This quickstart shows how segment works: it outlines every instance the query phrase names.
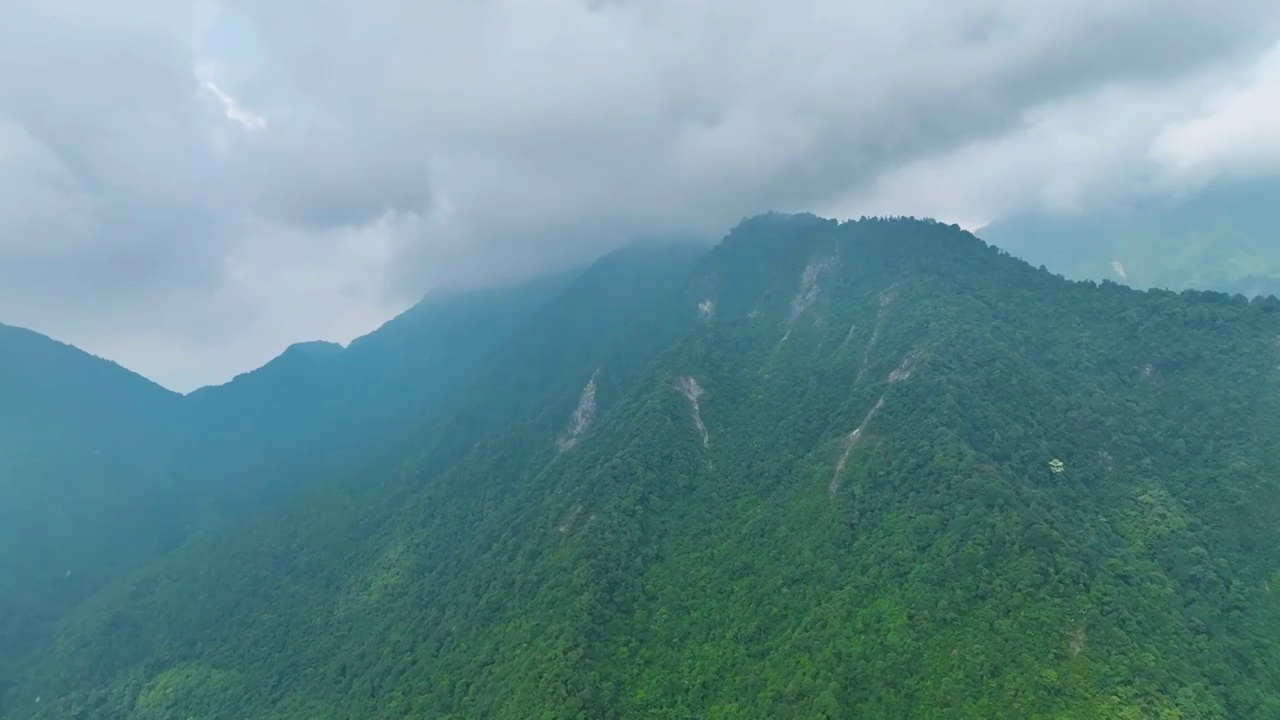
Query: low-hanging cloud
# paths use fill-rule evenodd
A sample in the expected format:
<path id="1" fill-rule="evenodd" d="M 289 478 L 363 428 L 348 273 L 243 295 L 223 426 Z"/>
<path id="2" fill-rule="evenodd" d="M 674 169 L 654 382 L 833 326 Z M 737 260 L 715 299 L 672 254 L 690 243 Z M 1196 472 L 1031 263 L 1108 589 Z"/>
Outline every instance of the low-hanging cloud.
<path id="1" fill-rule="evenodd" d="M 120 360 L 176 388 L 214 381 L 267 359 L 286 343 L 315 336 L 348 340 L 426 291 L 484 283 L 587 258 L 640 234 L 668 231 L 719 232 L 743 215 L 770 209 L 931 214 L 974 222 L 1033 207 L 1079 208 L 1119 193 L 1156 192 L 1229 173 L 1266 173 L 1280 156 L 1241 152 L 1241 135 L 1280 148 L 1273 129 L 1255 117 L 1273 94 L 1280 7 L 1260 0 L 1221 4 L 1200 0 L 904 0 L 891 4 L 764 0 L 526 1 L 292 0 L 132 0 L 104 5 L 83 0 L 13 0 L 0 8 L 0 321 L 26 324 Z"/>

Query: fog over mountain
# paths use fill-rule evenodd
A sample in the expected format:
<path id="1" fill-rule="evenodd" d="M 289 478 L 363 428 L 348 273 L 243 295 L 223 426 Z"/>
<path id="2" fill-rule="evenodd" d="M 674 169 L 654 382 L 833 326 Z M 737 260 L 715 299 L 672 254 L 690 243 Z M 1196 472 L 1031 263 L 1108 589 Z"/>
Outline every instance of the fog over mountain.
<path id="1" fill-rule="evenodd" d="M 1280 158 L 1280 138 L 1274 126 L 1280 10 L 1271 2 L 1152 1 L 952 2 L 917 0 L 877 6 L 817 0 L 780 4 L 761 0 L 443 3 L 268 0 L 132 0 L 120 3 L 15 0 L 0 10 L 0 320 L 55 335 L 185 392 L 259 366 L 296 341 L 346 341 L 372 329 L 427 293 L 476 286 L 582 263 L 643 233 L 691 232 L 715 238 L 738 218 L 766 210 L 811 210 L 838 217 L 878 214 L 924 214 L 976 228 L 1018 212 L 1092 212 L 1129 199 L 1192 192 L 1221 180 L 1268 176 Z"/>
<path id="2" fill-rule="evenodd" d="M 308 343 L 228 385 L 182 397 L 43 336 L 0 328 L 0 573 L 22 581 L 0 585 L 0 719 L 31 720 L 526 718 L 1026 718 L 1034 720 L 1271 718 L 1280 714 L 1280 535 L 1280 300 L 1073 282 L 1033 267 L 949 224 L 904 218 L 845 221 L 773 213 L 741 220 L 712 248 L 687 244 L 628 246 L 577 272 L 426 302 L 346 349 Z"/>
<path id="3" fill-rule="evenodd" d="M 1217 183 L 1193 194 L 1174 197 L 1151 197 L 1115 203 L 1089 212 L 1068 214 L 1030 213 L 1012 215 L 979 230 L 983 238 L 1035 264 L 1042 264 L 1073 279 L 1109 280 L 1144 289 L 1148 288 L 1213 290 L 1249 296 L 1280 294 L 1280 234 L 1276 229 L 1272 209 L 1280 194 L 1280 182 L 1273 180 Z"/>
<path id="4" fill-rule="evenodd" d="M 0 720 L 827 719 L 1225 720 L 1280 717 L 1280 241 L 1280 4 L 1258 0 L 901 0 L 895 3 L 739 0 L 8 0 L 0 3 L 0 578 Z"/>

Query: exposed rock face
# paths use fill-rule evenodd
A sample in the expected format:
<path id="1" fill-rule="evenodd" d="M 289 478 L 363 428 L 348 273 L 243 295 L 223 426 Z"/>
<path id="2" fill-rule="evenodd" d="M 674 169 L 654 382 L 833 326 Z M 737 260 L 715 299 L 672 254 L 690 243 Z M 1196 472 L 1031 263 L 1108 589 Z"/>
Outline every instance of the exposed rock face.
<path id="1" fill-rule="evenodd" d="M 590 428 L 595 418 L 597 409 L 596 400 L 596 393 L 597 389 L 596 380 L 600 371 L 598 368 L 593 374 L 581 393 L 577 406 L 569 421 L 568 425 L 565 431 L 556 441 L 557 448 L 562 451 L 572 449 Z"/>
<path id="2" fill-rule="evenodd" d="M 797 323 L 804 314 L 814 303 L 821 292 L 821 288 L 818 282 L 822 273 L 833 266 L 836 262 L 832 257 L 827 259 L 810 261 L 802 273 L 800 287 L 792 301 L 786 325 L 786 332 L 783 341 L 789 336 Z"/>
<path id="3" fill-rule="evenodd" d="M 856 447 L 863 436 L 866 428 L 875 415 L 884 406 L 884 400 L 882 396 L 864 418 L 860 425 L 851 432 L 846 438 L 841 456 L 838 460 L 831 480 L 828 487 L 829 493 L 833 499 L 839 493 L 841 476 L 852 450 Z"/>
<path id="4" fill-rule="evenodd" d="M 895 283 L 880 294 L 876 322 L 864 354 L 863 362 L 857 378 L 861 382 L 870 362 L 871 355 L 879 340 L 887 313 L 893 306 L 897 299 L 897 284 Z"/>
<path id="5" fill-rule="evenodd" d="M 907 354 L 897 368 L 890 372 L 887 380 L 891 383 L 896 383 L 908 379 L 913 373 L 921 358 L 921 354 L 919 350 L 915 350 Z"/>
<path id="6" fill-rule="evenodd" d="M 709 434 L 701 417 L 699 399 L 704 394 L 704 390 L 692 376 L 680 376 L 675 383 L 675 388 L 689 401 L 695 426 L 700 434 L 704 448 L 709 446 Z"/>

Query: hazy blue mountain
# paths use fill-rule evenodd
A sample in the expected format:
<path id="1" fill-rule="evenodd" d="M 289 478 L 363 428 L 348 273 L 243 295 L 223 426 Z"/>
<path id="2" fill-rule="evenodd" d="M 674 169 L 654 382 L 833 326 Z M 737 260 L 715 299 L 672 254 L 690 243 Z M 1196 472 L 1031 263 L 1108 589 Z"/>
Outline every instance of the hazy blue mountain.
<path id="1" fill-rule="evenodd" d="M 1002 220 L 977 232 L 979 236 L 1021 258 L 1073 279 L 1111 280 L 1141 288 L 1198 289 L 1255 295 L 1280 294 L 1280 236 L 1273 218 L 1273 209 L 1280 200 L 1280 180 L 1221 185 L 1183 198 L 1153 200 L 1080 216 L 1063 217 L 1028 215 Z"/>
<path id="2" fill-rule="evenodd" d="M 368 335 L 355 339 L 349 347 L 317 342 L 294 344 L 272 361 L 225 384 L 196 390 L 184 400 L 189 420 L 184 466 L 194 469 L 205 468 L 215 477 L 242 479 L 234 494 L 243 502 L 256 503 L 318 475 L 336 474 L 394 444 L 418 422 L 447 404 L 460 387 L 464 387 L 476 364 L 491 354 L 519 323 L 570 281 L 573 274 L 558 274 L 497 288 L 428 297 Z"/>
<path id="3" fill-rule="evenodd" d="M 327 342 L 297 343 L 267 364 L 225 383 L 180 396 L 111 363 L 30 331 L 0 326 L 0 573 L 16 580 L 0 589 L 0 696 L 28 650 L 43 641 L 53 624 L 110 582 L 119 582 L 180 544 L 189 535 L 236 522 L 245 512 L 264 512 L 302 488 L 348 472 L 383 455 L 448 407 L 514 334 L 531 332 L 530 319 L 565 313 L 606 323 L 647 302 L 649 294 L 681 277 L 699 250 L 684 244 L 630 247 L 601 260 L 593 269 L 562 272 L 493 288 L 431 296 L 347 347 Z M 601 288 L 590 307 L 565 307 L 564 291 L 584 282 Z"/>
<path id="4" fill-rule="evenodd" d="M 183 535 L 182 512 L 156 512 L 160 509 L 186 508 L 180 477 L 170 463 L 175 424 L 181 416 L 181 397 L 117 365 L 31 331 L 0 325 L 0 578 L 0 647 L 0 678 L 13 677 L 15 655 L 36 642 L 64 612 L 111 579 L 175 543 Z M 101 546 L 109 538 L 110 549 Z"/>

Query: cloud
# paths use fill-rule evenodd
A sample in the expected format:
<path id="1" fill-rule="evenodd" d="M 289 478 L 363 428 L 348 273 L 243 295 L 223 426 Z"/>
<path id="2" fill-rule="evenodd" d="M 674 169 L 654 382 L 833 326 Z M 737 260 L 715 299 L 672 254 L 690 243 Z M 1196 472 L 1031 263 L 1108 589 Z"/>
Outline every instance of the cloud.
<path id="1" fill-rule="evenodd" d="M 1267 98 L 1265 51 L 1278 37 L 1280 7 L 1258 0 L 1221 5 L 1203 0 L 902 0 L 891 5 L 823 0 L 473 1 L 345 0 L 132 0 L 104 5 L 83 0 L 12 0 L 0 9 L 0 320 L 30 325 L 101 352 L 177 387 L 226 378 L 301 338 L 348 339 L 428 290 L 475 284 L 584 259 L 645 232 L 722 231 L 742 216 L 767 209 L 912 212 L 980 218 L 1033 206 L 1082 207 L 1118 189 L 1145 191 L 1256 161 L 1230 139 Z M 1273 131 L 1255 121 L 1254 137 Z"/>
<path id="2" fill-rule="evenodd" d="M 1280 116 L 1280 43 L 1264 54 L 1245 77 L 1211 93 L 1192 116 L 1163 128 L 1151 145 L 1151 156 L 1172 175 L 1183 181 L 1205 183 L 1220 177 L 1237 178 L 1273 174 L 1280 165 L 1280 127 L 1274 120 Z"/>
<path id="3" fill-rule="evenodd" d="M 217 294 L 171 293 L 170 302 L 150 313 L 147 326 L 132 326 L 105 336 L 97 348 L 108 357 L 134 355 L 131 368 L 149 377 L 163 377 L 173 387 L 192 388 L 258 366 L 283 349 L 282 343 L 325 336 L 345 344 L 407 306 L 405 300 L 388 300 L 382 289 L 402 237 L 416 232 L 414 218 L 388 214 L 364 225 L 335 227 L 322 230 L 262 222 L 246 227 L 244 239 L 222 258 L 222 284 Z"/>
<path id="4" fill-rule="evenodd" d="M 968 141 L 884 170 L 869 187 L 859 188 L 829 209 L 830 213 L 847 215 L 902 214 L 932 215 L 976 229 L 999 217 L 1018 212 L 1073 214 L 1146 195 L 1177 191 L 1181 178 L 1165 163 L 1156 161 L 1154 151 L 1170 123 L 1184 117 L 1221 81 L 1215 71 L 1203 75 L 1152 84 L 1107 85 L 1023 109 L 1015 126 L 1003 132 Z"/>
<path id="5" fill-rule="evenodd" d="M 1016 126 L 1009 131 L 975 139 L 882 171 L 870 187 L 857 190 L 835 205 L 831 212 L 857 215 L 893 212 L 927 214 L 956 219 L 969 227 L 979 227 L 999 217 L 1015 213 L 1078 214 L 1155 196 L 1177 196 L 1197 192 L 1216 182 L 1267 178 L 1280 174 L 1280 131 L 1267 119 L 1280 110 L 1280 42 L 1248 57 L 1231 56 L 1177 75 L 1153 81 L 1110 83 L 1023 109 Z"/>

